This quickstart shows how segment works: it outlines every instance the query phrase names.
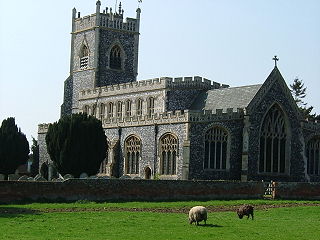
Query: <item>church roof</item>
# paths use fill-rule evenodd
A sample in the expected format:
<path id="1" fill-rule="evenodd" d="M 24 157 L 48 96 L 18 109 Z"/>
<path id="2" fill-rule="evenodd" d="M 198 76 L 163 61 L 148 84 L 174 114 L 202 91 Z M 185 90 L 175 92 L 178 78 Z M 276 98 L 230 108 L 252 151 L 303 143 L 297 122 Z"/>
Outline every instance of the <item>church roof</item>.
<path id="1" fill-rule="evenodd" d="M 239 87 L 227 88 L 209 90 L 198 95 L 198 96 L 193 103 L 191 107 L 192 110 L 211 110 L 215 111 L 217 109 L 221 109 L 225 110 L 228 108 L 234 108 L 234 109 L 247 107 L 258 91 L 263 84 L 259 84 L 257 85 L 252 85 Z"/>

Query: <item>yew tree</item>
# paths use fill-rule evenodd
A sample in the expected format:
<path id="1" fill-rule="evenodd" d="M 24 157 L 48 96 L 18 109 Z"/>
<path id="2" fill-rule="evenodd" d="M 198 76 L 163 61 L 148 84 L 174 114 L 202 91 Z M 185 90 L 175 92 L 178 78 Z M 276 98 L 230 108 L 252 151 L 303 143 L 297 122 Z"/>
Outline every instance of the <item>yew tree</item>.
<path id="1" fill-rule="evenodd" d="M 101 121 L 91 116 L 81 113 L 79 114 L 73 114 L 62 117 L 59 121 L 49 125 L 48 131 L 46 137 L 47 150 L 54 164 L 55 169 L 61 174 L 71 174 L 77 178 L 81 173 L 85 172 L 89 175 L 93 175 L 97 173 L 100 167 L 101 162 L 106 158 L 107 143 Z"/>

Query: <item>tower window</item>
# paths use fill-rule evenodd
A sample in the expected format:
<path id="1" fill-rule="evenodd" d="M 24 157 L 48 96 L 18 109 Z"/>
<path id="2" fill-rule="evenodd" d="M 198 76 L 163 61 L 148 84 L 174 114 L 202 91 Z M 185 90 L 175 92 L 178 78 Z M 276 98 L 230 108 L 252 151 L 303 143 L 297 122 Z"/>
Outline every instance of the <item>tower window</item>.
<path id="1" fill-rule="evenodd" d="M 88 66 L 89 55 L 89 51 L 86 45 L 83 45 L 83 46 L 80 53 L 80 69 L 86 69 Z"/>
<path id="2" fill-rule="evenodd" d="M 176 173 L 177 156 L 178 144 L 178 140 L 176 137 L 171 134 L 165 134 L 160 140 L 160 159 L 161 157 L 160 166 L 160 174 L 165 175 L 175 175 Z"/>
<path id="3" fill-rule="evenodd" d="M 286 173 L 286 162 L 287 156 L 286 149 L 288 141 L 287 138 L 287 130 L 282 111 L 277 106 L 273 106 L 269 111 L 265 118 L 261 129 L 260 138 L 260 149 L 259 172 L 262 173 Z"/>
<path id="4" fill-rule="evenodd" d="M 122 65 L 121 50 L 119 46 L 115 46 L 111 49 L 110 56 L 110 68 L 113 69 L 120 70 L 122 69 Z"/>
<path id="5" fill-rule="evenodd" d="M 204 165 L 204 169 L 223 170 L 227 170 L 227 157 L 228 137 L 228 133 L 222 128 L 218 127 L 214 127 L 212 128 L 206 132 L 205 137 L 205 152 Z"/>

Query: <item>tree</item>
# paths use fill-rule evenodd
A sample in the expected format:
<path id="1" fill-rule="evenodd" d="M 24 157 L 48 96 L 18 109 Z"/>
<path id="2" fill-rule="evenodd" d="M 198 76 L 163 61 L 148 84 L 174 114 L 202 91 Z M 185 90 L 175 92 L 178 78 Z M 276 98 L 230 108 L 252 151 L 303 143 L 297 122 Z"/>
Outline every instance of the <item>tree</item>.
<path id="1" fill-rule="evenodd" d="M 94 175 L 98 172 L 101 162 L 106 158 L 107 144 L 106 138 L 102 126 L 101 121 L 89 115 L 79 113 L 81 114 L 76 114 L 65 116 L 59 120 L 59 121 L 49 125 L 48 131 L 46 137 L 47 150 L 54 164 L 54 166 L 60 174 L 71 174 L 77 178 L 81 173 L 85 172 L 90 175 Z"/>
<path id="2" fill-rule="evenodd" d="M 26 137 L 17 126 L 14 118 L 11 117 L 3 120 L 2 124 L 0 128 L 0 173 L 7 175 L 14 173 L 19 166 L 26 163 L 28 160 L 29 148 L 29 144 Z"/>
<path id="3" fill-rule="evenodd" d="M 307 103 L 304 102 L 304 98 L 306 97 L 306 92 L 307 88 L 305 87 L 303 81 L 296 77 L 294 80 L 293 84 L 290 84 L 290 90 L 297 105 L 300 110 L 301 114 L 303 115 L 304 119 L 316 119 L 320 117 L 319 114 L 317 117 L 316 114 L 311 114 L 312 110 L 313 110 L 313 106 L 307 107 Z"/>
<path id="4" fill-rule="evenodd" d="M 29 158 L 32 162 L 31 169 L 31 174 L 32 176 L 36 176 L 38 174 L 39 170 L 39 146 L 36 139 L 32 137 L 32 141 L 31 152 L 32 152 L 29 157 Z"/>

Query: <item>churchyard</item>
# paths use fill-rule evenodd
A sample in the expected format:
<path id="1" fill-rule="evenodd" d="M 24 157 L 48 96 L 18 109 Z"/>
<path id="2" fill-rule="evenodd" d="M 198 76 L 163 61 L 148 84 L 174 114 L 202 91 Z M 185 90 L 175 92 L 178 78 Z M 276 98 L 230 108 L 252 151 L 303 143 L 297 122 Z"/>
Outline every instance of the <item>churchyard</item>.
<path id="1" fill-rule="evenodd" d="M 0 205 L 0 239 L 21 239 L 25 240 L 44 239 L 50 240 L 81 239 L 103 240 L 110 239 L 186 239 L 238 239 L 318 239 L 320 234 L 319 226 L 320 222 L 320 201 L 264 200 L 199 201 L 155 202 L 111 202 L 97 203 L 85 201 L 79 201 L 72 203 L 41 203 L 6 205 Z M 198 205 L 206 206 L 209 212 L 206 226 L 202 222 L 200 226 L 190 225 L 187 221 L 189 208 Z M 239 219 L 235 211 L 241 204 L 252 204 L 255 208 L 255 220 Z"/>

